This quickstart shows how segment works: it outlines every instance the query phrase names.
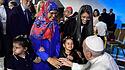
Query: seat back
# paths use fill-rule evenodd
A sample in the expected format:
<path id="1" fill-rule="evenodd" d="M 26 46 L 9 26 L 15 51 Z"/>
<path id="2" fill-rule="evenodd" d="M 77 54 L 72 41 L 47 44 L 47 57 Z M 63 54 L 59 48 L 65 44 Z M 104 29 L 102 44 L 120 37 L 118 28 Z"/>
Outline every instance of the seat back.
<path id="1" fill-rule="evenodd" d="M 120 32 L 118 39 L 120 42 L 123 42 L 125 37 L 125 29 L 121 29 Z"/>
<path id="2" fill-rule="evenodd" d="M 116 40 L 118 40 L 118 38 L 120 35 L 120 29 L 116 29 L 114 33 L 115 39 Z"/>

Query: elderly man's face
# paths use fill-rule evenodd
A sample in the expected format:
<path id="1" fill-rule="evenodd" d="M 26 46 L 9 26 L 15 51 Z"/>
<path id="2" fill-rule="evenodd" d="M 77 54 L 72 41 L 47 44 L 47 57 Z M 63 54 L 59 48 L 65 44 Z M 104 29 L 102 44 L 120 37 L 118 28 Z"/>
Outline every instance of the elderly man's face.
<path id="1" fill-rule="evenodd" d="M 23 2 L 23 4 L 27 5 L 30 0 L 22 0 Z"/>
<path id="2" fill-rule="evenodd" d="M 67 9 L 66 11 L 65 9 L 64 13 L 63 13 L 66 18 L 68 14 L 68 13 Z"/>
<path id="3" fill-rule="evenodd" d="M 29 5 L 30 0 L 22 0 L 21 4 L 25 7 L 23 8 L 26 8 L 27 9 Z"/>
<path id="4" fill-rule="evenodd" d="M 3 4 L 4 0 L 0 0 L 0 4 Z"/>
<path id="5" fill-rule="evenodd" d="M 83 51 L 84 55 L 87 60 L 90 60 L 92 56 L 92 53 L 91 52 L 87 50 L 87 46 L 84 40 L 82 47 L 83 47 Z"/>
<path id="6" fill-rule="evenodd" d="M 69 17 L 71 15 L 71 11 L 70 11 L 67 9 L 65 9 L 63 13 L 65 17 Z"/>

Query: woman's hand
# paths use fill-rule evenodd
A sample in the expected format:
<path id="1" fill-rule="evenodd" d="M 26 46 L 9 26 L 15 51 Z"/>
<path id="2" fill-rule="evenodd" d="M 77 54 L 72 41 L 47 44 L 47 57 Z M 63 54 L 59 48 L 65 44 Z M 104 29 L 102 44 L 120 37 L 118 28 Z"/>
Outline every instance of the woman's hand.
<path id="1" fill-rule="evenodd" d="M 57 68 L 59 68 L 63 65 L 62 64 L 57 58 L 53 58 L 49 57 L 47 60 L 50 64 Z"/>
<path id="2" fill-rule="evenodd" d="M 45 51 L 44 47 L 40 47 L 39 52 L 41 52 Z"/>

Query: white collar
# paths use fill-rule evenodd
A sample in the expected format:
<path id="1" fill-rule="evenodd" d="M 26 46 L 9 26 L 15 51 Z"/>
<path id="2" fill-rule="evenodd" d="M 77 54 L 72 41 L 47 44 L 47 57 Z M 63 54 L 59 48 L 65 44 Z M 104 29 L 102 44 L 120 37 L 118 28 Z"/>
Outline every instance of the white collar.
<path id="1" fill-rule="evenodd" d="M 25 9 L 21 3 L 21 7 L 24 13 Z"/>
<path id="2" fill-rule="evenodd" d="M 0 8 L 4 8 L 4 5 L 1 5 Z"/>

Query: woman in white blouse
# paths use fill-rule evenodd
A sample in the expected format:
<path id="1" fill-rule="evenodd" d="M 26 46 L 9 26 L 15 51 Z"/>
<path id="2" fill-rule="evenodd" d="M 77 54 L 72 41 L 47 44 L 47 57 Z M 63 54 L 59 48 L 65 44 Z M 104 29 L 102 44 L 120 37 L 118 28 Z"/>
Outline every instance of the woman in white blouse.
<path id="1" fill-rule="evenodd" d="M 99 15 L 100 17 L 100 13 L 98 9 L 94 9 L 93 16 L 93 26 L 95 26 L 99 21 L 98 20 Z"/>

